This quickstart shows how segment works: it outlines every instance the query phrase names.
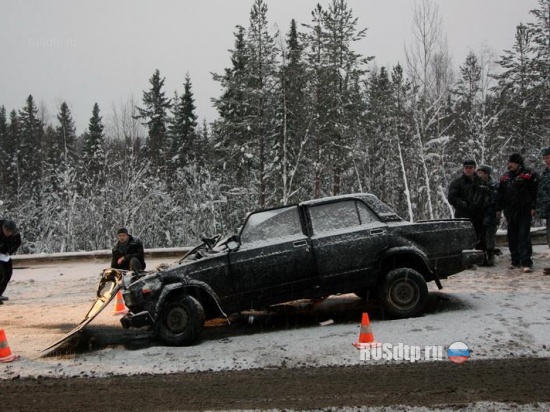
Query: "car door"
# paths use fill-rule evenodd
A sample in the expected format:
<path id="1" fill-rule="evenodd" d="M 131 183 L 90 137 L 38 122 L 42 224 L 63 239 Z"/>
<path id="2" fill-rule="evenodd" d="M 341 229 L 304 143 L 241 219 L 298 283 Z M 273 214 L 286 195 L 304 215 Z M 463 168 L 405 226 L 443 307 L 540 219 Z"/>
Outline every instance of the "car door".
<path id="1" fill-rule="evenodd" d="M 337 284 L 342 292 L 347 281 L 353 287 L 359 282 L 363 286 L 375 281 L 374 277 L 369 278 L 369 274 L 374 272 L 378 258 L 387 245 L 387 227 L 369 207 L 361 201 L 356 199 L 340 201 L 310 206 L 309 210 L 312 232 L 311 240 L 317 263 L 320 285 L 325 287 Z"/>
<path id="2" fill-rule="evenodd" d="M 251 308 L 258 304 L 271 304 L 293 299 L 300 297 L 304 289 L 310 287 L 316 275 L 316 268 L 310 240 L 303 232 L 298 206 L 293 206 L 254 213 L 249 216 L 241 232 L 240 238 L 241 242 L 239 249 L 230 253 L 230 267 L 233 279 L 244 301 L 250 302 Z"/>

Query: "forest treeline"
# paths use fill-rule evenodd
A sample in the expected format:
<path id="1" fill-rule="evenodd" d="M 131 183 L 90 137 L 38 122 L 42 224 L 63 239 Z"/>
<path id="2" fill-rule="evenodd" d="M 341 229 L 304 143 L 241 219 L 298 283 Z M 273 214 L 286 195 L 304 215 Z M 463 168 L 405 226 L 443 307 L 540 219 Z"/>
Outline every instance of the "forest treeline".
<path id="1" fill-rule="evenodd" d="M 233 232 L 248 210 L 298 202 L 306 199 L 356 192 L 372 192 L 408 220 L 452 217 L 452 211 L 446 199 L 447 187 L 467 157 L 493 167 L 495 177 L 504 170 L 509 153 L 520 152 L 535 168 L 540 168 L 540 149 L 550 144 L 550 0 L 539 0 L 538 8 L 530 11 L 528 22 L 516 25 L 513 45 L 497 54 L 483 48 L 470 54 L 454 68 L 436 3 L 429 0 L 415 2 L 411 36 L 406 48 L 406 60 L 391 67 L 377 67 L 373 56 L 360 55 L 354 46 L 368 34 L 345 0 L 332 0 L 311 10 L 311 20 L 300 24 L 292 20 L 286 32 L 273 33 L 265 0 L 254 1 L 247 26 L 236 26 L 226 70 L 213 75 L 223 92 L 212 100 L 219 116 L 210 123 L 197 119 L 191 76 L 184 78 L 181 91 L 168 95 L 159 69 L 153 73 L 140 101 L 131 100 L 112 109 L 107 123 L 98 104 L 93 105 L 87 130 L 78 136 L 68 103 L 61 103 L 54 121 L 46 121 L 31 94 L 19 111 L 0 106 L 0 216 L 16 220 L 23 235 L 25 252 L 59 252 L 110 248 L 116 227 L 125 226 L 144 241 L 146 248 L 189 245 L 205 234 Z"/>

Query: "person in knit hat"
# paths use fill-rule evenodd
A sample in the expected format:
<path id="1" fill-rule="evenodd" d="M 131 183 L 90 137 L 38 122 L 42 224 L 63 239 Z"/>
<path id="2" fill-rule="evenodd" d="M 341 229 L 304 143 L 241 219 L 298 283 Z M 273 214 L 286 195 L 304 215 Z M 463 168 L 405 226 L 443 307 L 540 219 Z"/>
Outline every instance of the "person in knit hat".
<path id="1" fill-rule="evenodd" d="M 511 264 L 510 269 L 521 268 L 524 273 L 531 273 L 533 264 L 530 231 L 532 219 L 535 214 L 538 185 L 538 175 L 533 171 L 525 166 L 523 156 L 518 153 L 514 153 L 509 156 L 508 163 L 508 171 L 500 178 L 496 201 L 497 218 L 500 218 L 501 212 L 503 212 L 507 222 L 507 237 L 511 258 Z"/>
<path id="2" fill-rule="evenodd" d="M 476 161 L 468 159 L 463 162 L 462 173 L 450 183 L 448 191 L 448 201 L 454 208 L 454 218 L 465 218 L 471 220 L 474 227 L 478 243 L 476 247 L 480 249 L 484 247 L 483 237 L 484 238 L 483 225 L 486 188 L 482 186 L 480 178 L 476 175 Z"/>

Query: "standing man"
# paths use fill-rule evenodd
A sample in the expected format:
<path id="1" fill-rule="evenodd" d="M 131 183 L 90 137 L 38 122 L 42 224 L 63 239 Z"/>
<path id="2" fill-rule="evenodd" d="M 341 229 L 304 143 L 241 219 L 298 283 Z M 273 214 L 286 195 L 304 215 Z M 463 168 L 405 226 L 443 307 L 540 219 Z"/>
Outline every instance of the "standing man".
<path id="1" fill-rule="evenodd" d="M 513 153 L 508 159 L 508 170 L 500 179 L 497 195 L 497 218 L 500 218 L 502 210 L 507 221 L 507 237 L 511 258 L 511 269 L 522 267 L 524 273 L 532 272 L 532 249 L 530 231 L 532 219 L 535 214 L 535 206 L 538 184 L 538 177 L 536 173 L 525 167 L 523 157 L 518 153 Z"/>
<path id="2" fill-rule="evenodd" d="M 118 241 L 113 248 L 112 253 L 112 257 L 111 268 L 129 270 L 137 272 L 144 270 L 146 266 L 144 258 L 144 250 L 142 242 L 138 239 L 131 236 L 126 228 L 120 228 L 117 232 Z"/>
<path id="3" fill-rule="evenodd" d="M 481 241 L 484 237 L 483 225 L 485 200 L 486 194 L 486 187 L 481 184 L 481 179 L 475 174 L 476 162 L 473 160 L 465 160 L 463 163 L 463 171 L 462 175 L 454 179 L 449 186 L 448 197 L 449 202 L 455 209 L 454 218 L 466 218 L 471 220 L 473 224 L 478 242 L 477 249 L 482 249 L 484 246 Z"/>
<path id="4" fill-rule="evenodd" d="M 496 233 L 500 219 L 497 219 L 496 206 L 496 199 L 498 187 L 498 183 L 491 178 L 491 168 L 486 165 L 480 165 L 475 173 L 480 177 L 482 184 L 486 186 L 485 206 L 484 211 L 483 228 L 484 235 L 482 238 L 485 244 L 486 257 L 484 263 L 487 266 L 494 266 L 494 260 L 495 238 Z"/>
<path id="5" fill-rule="evenodd" d="M 545 169 L 541 175 L 537 191 L 536 210 L 536 214 L 538 218 L 546 219 L 546 230 L 547 242 L 550 248 L 550 146 L 540 151 L 545 165 Z M 544 268 L 544 274 L 550 274 L 550 268 Z"/>
<path id="6" fill-rule="evenodd" d="M 0 220 L 1 229 L 0 234 L 0 305 L 9 298 L 6 296 L 2 296 L 8 284 L 11 279 L 13 270 L 10 255 L 14 254 L 21 244 L 21 238 L 14 221 L 10 220 Z"/>

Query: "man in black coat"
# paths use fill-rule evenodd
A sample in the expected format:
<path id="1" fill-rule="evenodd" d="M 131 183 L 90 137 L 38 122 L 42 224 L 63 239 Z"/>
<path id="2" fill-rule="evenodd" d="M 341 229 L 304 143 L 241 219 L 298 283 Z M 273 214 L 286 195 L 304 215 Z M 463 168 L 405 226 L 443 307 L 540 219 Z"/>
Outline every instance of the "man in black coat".
<path id="1" fill-rule="evenodd" d="M 12 261 L 9 256 L 15 253 L 21 244 L 21 238 L 14 221 L 10 220 L 0 220 L 0 224 L 1 228 L 0 233 L 0 304 L 9 298 L 3 295 L 3 294 L 8 284 L 11 279 L 13 270 L 12 265 Z"/>
<path id="2" fill-rule="evenodd" d="M 146 266 L 144 258 L 144 250 L 142 242 L 138 239 L 131 236 L 126 228 L 120 228 L 117 232 L 118 241 L 112 251 L 112 258 L 111 267 L 119 269 L 130 270 L 137 272 L 144 270 Z"/>
<path id="3" fill-rule="evenodd" d="M 507 237 L 511 258 L 511 268 L 517 268 L 522 267 L 524 273 L 532 272 L 532 249 L 530 231 L 532 218 L 535 214 L 538 183 L 538 174 L 525 167 L 523 158 L 518 152 L 509 156 L 508 165 L 508 170 L 500 179 L 497 195 L 496 209 L 499 219 L 502 210 L 507 221 Z"/>
<path id="4" fill-rule="evenodd" d="M 465 160 L 463 163 L 463 173 L 452 181 L 449 187 L 448 194 L 449 203 L 455 208 L 454 218 L 466 218 L 472 221 L 478 242 L 484 238 L 484 225 L 483 225 L 485 210 L 485 201 L 487 194 L 487 188 L 476 174 L 476 162 L 473 160 Z M 478 248 L 482 249 L 484 245 L 478 243 Z"/>

